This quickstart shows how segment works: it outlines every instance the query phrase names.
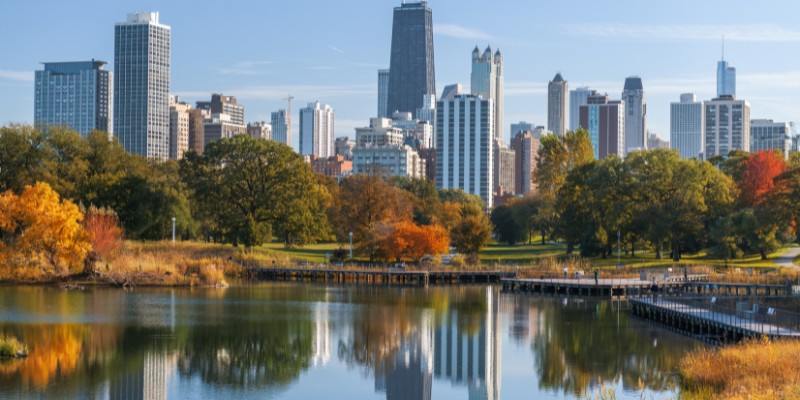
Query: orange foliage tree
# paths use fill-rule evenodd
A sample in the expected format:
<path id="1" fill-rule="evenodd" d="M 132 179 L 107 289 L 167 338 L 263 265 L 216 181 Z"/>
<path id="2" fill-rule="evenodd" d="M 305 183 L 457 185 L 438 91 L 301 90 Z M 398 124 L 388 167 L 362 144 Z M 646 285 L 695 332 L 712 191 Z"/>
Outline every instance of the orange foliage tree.
<path id="1" fill-rule="evenodd" d="M 61 201 L 57 193 L 46 183 L 38 183 L 33 186 L 26 186 L 19 196 L 10 191 L 0 194 L 0 266 L 11 267 L 29 267 L 50 268 L 58 275 L 80 269 L 90 248 L 86 233 L 81 224 L 83 215 L 76 205 L 68 200 Z"/>
<path id="2" fill-rule="evenodd" d="M 784 159 L 778 152 L 772 151 L 759 151 L 746 161 L 745 168 L 742 178 L 739 184 L 741 189 L 743 204 L 749 207 L 754 207 L 762 203 L 775 187 L 775 178 L 786 171 L 786 163 Z"/>
<path id="3" fill-rule="evenodd" d="M 386 232 L 381 239 L 382 251 L 388 259 L 401 260 L 417 261 L 426 255 L 436 255 L 443 254 L 448 252 L 450 239 L 447 230 L 443 227 L 439 225 L 434 225 L 420 226 L 408 221 L 402 221 L 394 224 Z"/>
<path id="4" fill-rule="evenodd" d="M 84 223 L 84 227 L 87 233 L 94 254 L 99 258 L 105 260 L 117 253 L 122 246 L 123 242 L 123 230 L 119 222 L 117 214 L 112 210 L 104 208 L 97 208 L 93 206 L 86 211 Z"/>

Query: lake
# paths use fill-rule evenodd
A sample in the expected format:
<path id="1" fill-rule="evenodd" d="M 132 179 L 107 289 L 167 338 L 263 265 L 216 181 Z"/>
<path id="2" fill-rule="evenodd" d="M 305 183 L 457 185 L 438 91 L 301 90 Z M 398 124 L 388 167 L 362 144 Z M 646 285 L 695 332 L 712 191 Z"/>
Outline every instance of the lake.
<path id="1" fill-rule="evenodd" d="M 618 398 L 670 398 L 677 393 L 675 371 L 681 356 L 702 344 L 629 316 L 619 302 L 505 294 L 496 287 L 387 288 L 304 284 L 241 284 L 225 289 L 138 289 L 133 291 L 105 288 L 73 292 L 41 287 L 0 287 L 0 334 L 13 335 L 29 345 L 28 359 L 0 361 L 0 397 L 7 399 L 238 399 L 572 399 L 587 395 L 593 398 L 602 390 L 613 390 Z"/>

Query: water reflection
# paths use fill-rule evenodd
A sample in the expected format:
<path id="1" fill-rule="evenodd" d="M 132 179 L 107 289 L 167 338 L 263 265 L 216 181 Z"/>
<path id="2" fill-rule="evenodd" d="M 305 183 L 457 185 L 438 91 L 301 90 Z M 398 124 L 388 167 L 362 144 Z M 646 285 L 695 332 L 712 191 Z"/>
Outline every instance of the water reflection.
<path id="1" fill-rule="evenodd" d="M 506 295 L 490 287 L 401 289 L 281 285 L 253 285 L 221 290 L 142 290 L 129 293 L 116 290 L 99 290 L 82 293 L 63 292 L 44 288 L 0 288 L 0 334 L 14 335 L 29 344 L 31 356 L 26 360 L 0 362 L 0 391 L 4 398 L 156 399 L 179 398 L 304 398 L 340 392 L 343 379 L 348 381 L 347 398 L 426 399 L 437 398 L 490 399 L 549 396 L 570 398 L 608 385 L 639 396 L 643 390 L 649 395 L 673 391 L 670 378 L 682 354 L 697 344 L 626 316 L 612 303 Z"/>

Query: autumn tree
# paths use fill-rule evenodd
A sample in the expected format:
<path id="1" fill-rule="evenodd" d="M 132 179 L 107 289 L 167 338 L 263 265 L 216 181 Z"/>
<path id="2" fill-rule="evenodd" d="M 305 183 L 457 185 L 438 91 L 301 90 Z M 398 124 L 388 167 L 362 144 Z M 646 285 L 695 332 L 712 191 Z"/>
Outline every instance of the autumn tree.
<path id="1" fill-rule="evenodd" d="M 438 225 L 426 225 L 422 226 L 406 221 L 402 221 L 392 225 L 390 230 L 381 238 L 382 250 L 387 259 L 399 261 L 405 260 L 418 261 L 423 257 L 427 255 L 439 255 L 449 252 L 449 234 L 444 228 Z"/>
<path id="2" fill-rule="evenodd" d="M 747 207 L 756 207 L 766 200 L 767 196 L 771 195 L 775 187 L 775 179 L 784 172 L 786 171 L 786 163 L 783 157 L 778 152 L 772 151 L 759 151 L 746 160 L 743 173 L 739 184 L 741 189 L 742 203 Z"/>
<path id="3" fill-rule="evenodd" d="M 7 191 L 0 195 L 0 265 L 7 265 L 13 268 L 28 267 L 37 267 L 50 270 L 58 275 L 75 272 L 82 268 L 85 257 L 90 248 L 86 233 L 81 224 L 83 215 L 75 204 L 68 200 L 61 201 L 58 195 L 45 183 L 38 183 L 32 186 L 26 186 L 18 196 L 11 191 Z"/>
<path id="4" fill-rule="evenodd" d="M 120 225 L 118 216 L 113 210 L 91 206 L 85 213 L 85 217 L 83 223 L 84 228 L 87 232 L 90 245 L 95 256 L 101 260 L 107 260 L 118 252 L 122 247 L 124 239 L 124 232 Z"/>
<path id="5" fill-rule="evenodd" d="M 459 253 L 466 255 L 469 263 L 478 263 L 478 254 L 489 242 L 491 238 L 492 226 L 490 220 L 484 213 L 469 206 L 464 206 L 461 211 L 461 219 L 454 227 L 451 232 L 451 238 L 452 244 Z"/>

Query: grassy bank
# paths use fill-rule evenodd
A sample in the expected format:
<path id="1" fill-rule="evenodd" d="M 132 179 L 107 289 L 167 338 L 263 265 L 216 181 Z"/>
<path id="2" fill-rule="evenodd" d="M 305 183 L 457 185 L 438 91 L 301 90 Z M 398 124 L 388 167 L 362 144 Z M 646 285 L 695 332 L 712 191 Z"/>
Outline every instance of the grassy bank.
<path id="1" fill-rule="evenodd" d="M 0 336 L 0 358 L 11 358 L 26 357 L 28 353 L 27 346 L 19 341 L 19 340 L 12 336 Z"/>
<path id="2" fill-rule="evenodd" d="M 684 385 L 684 398 L 691 400 L 699 400 L 723 398 L 730 399 L 800 399 L 800 341 L 754 341 L 716 350 L 708 349 L 696 350 L 681 361 L 680 372 Z"/>

